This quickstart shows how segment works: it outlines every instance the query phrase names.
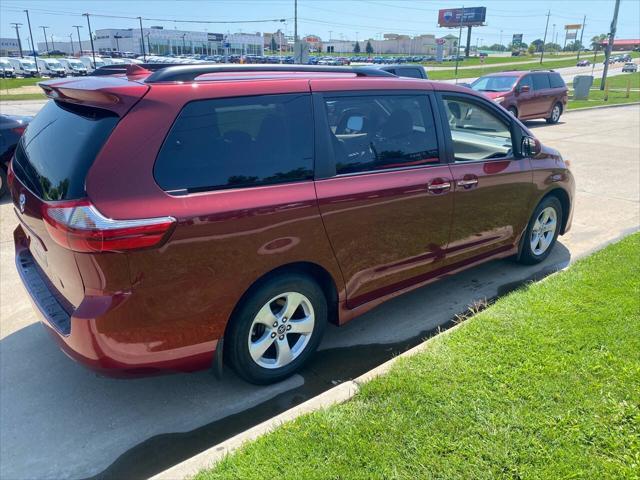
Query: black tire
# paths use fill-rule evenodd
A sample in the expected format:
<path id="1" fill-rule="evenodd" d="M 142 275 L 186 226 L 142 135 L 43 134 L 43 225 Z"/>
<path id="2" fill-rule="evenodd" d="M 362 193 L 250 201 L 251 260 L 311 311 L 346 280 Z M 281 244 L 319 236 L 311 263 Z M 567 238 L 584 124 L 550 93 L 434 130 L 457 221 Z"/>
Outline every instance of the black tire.
<path id="1" fill-rule="evenodd" d="M 518 111 L 516 107 L 512 106 L 508 108 L 508 111 L 516 118 L 518 118 Z"/>
<path id="2" fill-rule="evenodd" d="M 7 173 L 5 169 L 2 167 L 0 167 L 0 199 L 3 198 L 8 191 L 7 177 Z"/>
<path id="3" fill-rule="evenodd" d="M 521 243 L 521 250 L 517 260 L 522 264 L 531 265 L 539 263 L 545 260 L 552 250 L 555 244 L 563 222 L 563 212 L 562 205 L 556 196 L 548 196 L 541 201 L 534 211 L 528 225 Z M 536 221 L 542 212 L 548 208 L 554 208 L 556 215 L 556 221 L 554 234 L 550 243 L 542 253 L 536 253 L 532 247 L 531 242 L 532 234 Z"/>
<path id="4" fill-rule="evenodd" d="M 558 122 L 563 112 L 563 110 L 562 105 L 558 102 L 557 102 L 552 109 L 550 117 L 546 118 L 546 122 L 549 124 L 554 124 Z"/>
<path id="5" fill-rule="evenodd" d="M 250 291 L 237 307 L 231 320 L 225 336 L 224 351 L 226 359 L 238 374 L 250 383 L 259 384 L 268 384 L 280 381 L 290 376 L 302 367 L 312 356 L 320 343 L 326 327 L 328 315 L 327 301 L 321 288 L 309 277 L 299 273 L 285 273 L 263 282 Z M 314 319 L 313 329 L 306 344 L 291 362 L 281 367 L 266 368 L 260 365 L 253 359 L 249 350 L 249 337 L 256 331 L 252 327 L 254 319 L 260 310 L 271 300 L 286 292 L 293 292 L 301 294 L 308 299 L 313 309 Z M 303 338 L 296 334 L 284 334 L 284 340 L 289 346 L 293 341 L 295 347 L 298 338 Z M 276 344 L 280 337 L 273 339 L 272 347 L 266 351 L 265 355 L 273 354 L 277 356 Z M 263 326 L 263 334 L 271 335 Z"/>

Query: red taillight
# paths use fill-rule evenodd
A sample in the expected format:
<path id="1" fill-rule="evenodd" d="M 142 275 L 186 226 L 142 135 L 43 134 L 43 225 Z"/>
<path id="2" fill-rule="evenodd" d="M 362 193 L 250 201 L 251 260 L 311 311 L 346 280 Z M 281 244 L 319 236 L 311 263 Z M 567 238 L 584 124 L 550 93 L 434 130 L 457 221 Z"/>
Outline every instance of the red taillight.
<path id="1" fill-rule="evenodd" d="M 129 220 L 115 220 L 104 217 L 87 199 L 77 201 L 44 203 L 42 209 L 42 215 L 47 229 L 52 239 L 62 246 L 77 252 L 115 252 L 150 247 L 160 243 L 175 222 L 174 217 L 164 217 Z"/>
<path id="2" fill-rule="evenodd" d="M 19 136 L 21 136 L 24 132 L 25 131 L 27 126 L 26 125 L 22 125 L 18 127 L 16 127 L 11 129 L 12 132 Z"/>

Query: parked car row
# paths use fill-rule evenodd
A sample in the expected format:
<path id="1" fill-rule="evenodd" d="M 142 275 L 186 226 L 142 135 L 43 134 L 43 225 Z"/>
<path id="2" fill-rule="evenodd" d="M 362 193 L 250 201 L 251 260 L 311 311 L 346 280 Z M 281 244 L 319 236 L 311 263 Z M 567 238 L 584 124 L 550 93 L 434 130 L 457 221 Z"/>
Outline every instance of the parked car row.
<path id="1" fill-rule="evenodd" d="M 9 163 L 13 155 L 19 140 L 26 128 L 32 117 L 0 114 L 0 199 L 8 192 L 7 178 L 7 174 Z"/>

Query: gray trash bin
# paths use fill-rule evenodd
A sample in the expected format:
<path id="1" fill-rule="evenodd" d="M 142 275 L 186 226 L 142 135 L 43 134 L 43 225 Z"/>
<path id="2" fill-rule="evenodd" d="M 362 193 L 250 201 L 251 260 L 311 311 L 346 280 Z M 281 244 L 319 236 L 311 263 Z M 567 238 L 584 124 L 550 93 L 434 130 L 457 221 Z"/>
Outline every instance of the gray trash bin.
<path id="1" fill-rule="evenodd" d="M 584 100 L 588 99 L 589 95 L 589 91 L 593 83 L 594 77 L 590 75 L 581 75 L 574 77 L 573 83 L 574 93 L 574 100 Z"/>

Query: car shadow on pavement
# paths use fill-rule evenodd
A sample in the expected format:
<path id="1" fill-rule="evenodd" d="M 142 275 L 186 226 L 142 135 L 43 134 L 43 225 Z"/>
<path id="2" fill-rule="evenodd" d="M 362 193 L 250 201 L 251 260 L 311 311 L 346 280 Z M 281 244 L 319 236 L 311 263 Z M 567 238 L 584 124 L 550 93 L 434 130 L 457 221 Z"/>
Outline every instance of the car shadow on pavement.
<path id="1" fill-rule="evenodd" d="M 209 372 L 168 375 L 136 379 L 113 379 L 98 376 L 65 357 L 41 325 L 34 323 L 0 340 L 0 416 L 3 425 L 0 434 L 0 477 L 73 478 L 97 476 L 101 478 L 143 478 L 170 466 L 344 381 L 359 375 L 453 324 L 455 316 L 468 310 L 468 306 L 502 295 L 528 282 L 535 281 L 567 265 L 571 257 L 567 248 L 559 242 L 549 258 L 540 265 L 524 267 L 509 260 L 493 261 L 394 299 L 340 328 L 330 327 L 314 360 L 298 375 L 276 385 L 258 387 L 243 382 L 228 368 L 220 381 Z"/>
<path id="2" fill-rule="evenodd" d="M 556 126 L 565 124 L 565 122 L 560 119 L 557 123 L 553 124 L 549 124 L 543 119 L 541 120 L 531 120 L 523 121 L 524 125 L 528 128 L 530 129 L 534 129 L 544 127 L 548 127 L 552 128 Z"/>

